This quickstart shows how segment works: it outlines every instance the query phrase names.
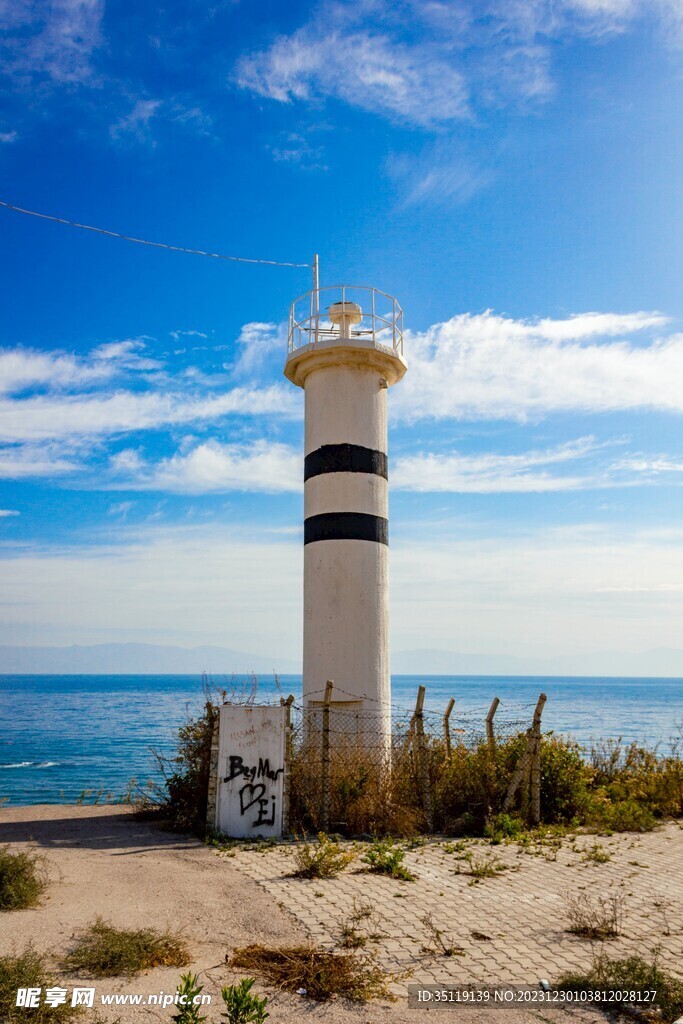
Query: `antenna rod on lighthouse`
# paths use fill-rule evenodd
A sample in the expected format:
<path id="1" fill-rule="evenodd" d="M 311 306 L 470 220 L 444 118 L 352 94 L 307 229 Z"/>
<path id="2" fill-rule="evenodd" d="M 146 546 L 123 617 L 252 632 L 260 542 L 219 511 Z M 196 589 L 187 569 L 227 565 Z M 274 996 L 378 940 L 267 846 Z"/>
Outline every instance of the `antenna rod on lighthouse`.
<path id="1" fill-rule="evenodd" d="M 317 252 L 313 257 L 312 271 L 313 273 L 313 290 L 317 293 L 319 286 L 319 258 Z"/>

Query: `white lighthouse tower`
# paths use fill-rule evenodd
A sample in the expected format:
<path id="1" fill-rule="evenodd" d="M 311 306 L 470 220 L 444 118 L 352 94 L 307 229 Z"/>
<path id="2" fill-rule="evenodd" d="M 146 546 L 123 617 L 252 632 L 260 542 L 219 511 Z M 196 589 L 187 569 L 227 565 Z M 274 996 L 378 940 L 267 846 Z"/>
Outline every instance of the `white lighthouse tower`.
<path id="1" fill-rule="evenodd" d="M 327 680 L 334 680 L 333 708 L 356 713 L 365 730 L 388 737 L 390 727 L 390 685 L 388 583 L 388 485 L 386 389 L 401 380 L 407 368 L 403 355 L 402 312 L 396 300 L 375 288 L 344 285 L 313 290 L 295 301 L 291 307 L 285 376 L 305 391 L 304 629 L 303 692 L 305 706 L 314 707 L 321 703 Z"/>

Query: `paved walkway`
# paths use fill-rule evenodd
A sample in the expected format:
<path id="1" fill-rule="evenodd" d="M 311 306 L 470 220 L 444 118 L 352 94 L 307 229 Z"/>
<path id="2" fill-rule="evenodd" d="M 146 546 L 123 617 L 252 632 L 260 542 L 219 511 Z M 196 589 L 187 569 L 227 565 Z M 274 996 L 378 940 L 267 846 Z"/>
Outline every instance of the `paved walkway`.
<path id="1" fill-rule="evenodd" d="M 374 948 L 381 964 L 390 971 L 412 971 L 412 981 L 430 983 L 481 981 L 535 984 L 543 977 L 555 983 L 563 973 L 590 965 L 592 951 L 603 945 L 569 933 L 567 897 L 584 907 L 601 898 L 623 915 L 622 935 L 603 944 L 610 958 L 661 947 L 661 964 L 683 977 L 683 827 L 670 822 L 652 833 L 602 837 L 583 835 L 526 846 L 514 842 L 492 846 L 482 841 L 446 841 L 429 839 L 407 851 L 405 863 L 418 879 L 411 883 L 366 873 L 359 859 L 334 879 L 309 881 L 287 877 L 294 867 L 294 846 L 238 846 L 231 863 L 262 886 L 306 928 L 312 940 L 329 948 L 340 945 L 342 929 L 356 910 L 372 910 L 372 917 L 360 919 L 355 930 L 370 937 L 365 948 Z M 464 954 L 448 956 L 427 950 L 434 947 L 436 937 L 423 920 L 428 914 L 448 945 L 459 946 Z M 504 869 L 478 881 L 468 871 L 490 860 Z M 395 986 L 396 995 L 405 993 L 405 982 Z"/>

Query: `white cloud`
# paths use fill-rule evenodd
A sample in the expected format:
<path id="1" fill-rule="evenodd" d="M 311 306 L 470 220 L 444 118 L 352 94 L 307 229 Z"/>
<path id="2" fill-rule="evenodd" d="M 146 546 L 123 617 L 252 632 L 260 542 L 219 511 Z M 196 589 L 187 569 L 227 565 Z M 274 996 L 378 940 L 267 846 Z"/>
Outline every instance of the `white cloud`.
<path id="1" fill-rule="evenodd" d="M 665 539 L 645 533 L 626 535 L 588 525 L 502 536 L 477 534 L 459 522 L 457 539 L 442 530 L 435 544 L 433 529 L 428 542 L 401 534 L 396 524 L 391 552 L 393 650 L 423 648 L 500 653 L 529 657 L 568 658 L 598 650 L 628 652 L 679 645 L 683 548 L 680 535 Z M 30 553 L 13 550 L 0 557 L 0 587 L 5 603 L 0 640 L 11 643 L 87 643 L 122 640 L 191 644 L 216 643 L 244 650 L 280 652 L 283 657 L 299 657 L 301 638 L 302 545 L 300 537 L 254 542 L 252 529 L 231 521 L 230 526 L 115 531 L 109 519 L 105 544 L 68 549 L 63 544 Z M 413 525 L 424 535 L 424 522 Z"/>
<path id="2" fill-rule="evenodd" d="M 177 341 L 183 337 L 198 337 L 203 339 L 207 339 L 208 335 L 197 330 L 191 329 L 193 330 L 174 330 L 170 332 L 170 336 Z"/>
<path id="3" fill-rule="evenodd" d="M 222 395 L 208 397 L 169 393 L 118 391 L 110 395 L 38 396 L 19 401 L 0 401 L 0 441 L 13 442 L 79 437 L 115 435 L 132 431 L 213 420 L 229 414 L 248 416 L 271 415 L 297 417 L 301 415 L 301 408 L 293 389 L 278 385 L 264 388 L 237 387 Z"/>
<path id="4" fill-rule="evenodd" d="M 0 553 L 0 588 L 7 613 L 0 623 L 0 643 L 67 643 L 134 639 L 177 644 L 213 643 L 245 650 L 272 652 L 290 658 L 299 656 L 302 612 L 296 597 L 301 591 L 301 541 L 253 542 L 254 530 L 232 522 L 217 529 L 210 526 L 140 530 L 116 526 L 109 519 L 104 543 L 68 548 L 64 544 L 29 553 L 11 550 L 6 558 Z"/>
<path id="5" fill-rule="evenodd" d="M 444 453 L 421 452 L 399 457 L 391 468 L 390 485 L 392 491 L 431 493 L 489 494 L 559 492 L 648 485 L 657 482 L 659 473 L 683 472 L 683 465 L 663 456 L 655 458 L 625 457 L 615 461 L 603 453 L 627 442 L 623 439 L 598 443 L 594 437 L 584 437 L 545 449 L 534 449 L 513 454 L 490 452 L 467 455 L 456 451 Z M 188 437 L 175 454 L 155 462 L 144 458 L 136 449 L 123 449 L 110 458 L 111 477 L 107 481 L 99 474 L 98 486 L 116 489 L 191 494 L 243 492 L 260 493 L 296 493 L 303 489 L 301 452 L 292 446 L 265 440 L 226 444 L 213 440 L 199 443 Z M 570 473 L 553 473 L 551 468 L 579 462 L 581 468 Z"/>
<path id="6" fill-rule="evenodd" d="M 58 477 L 77 472 L 81 467 L 81 462 L 68 447 L 61 451 L 54 445 L 27 445 L 0 446 L 0 479 L 22 480 L 41 477 L 48 478 Z"/>
<path id="7" fill-rule="evenodd" d="M 105 383 L 116 375 L 133 371 L 152 371 L 161 369 L 163 364 L 142 354 L 145 347 L 141 339 L 130 339 L 100 345 L 83 357 L 57 350 L 45 351 L 20 347 L 0 349 L 0 395 L 16 394 L 26 390 L 43 388 L 53 391 L 71 389 Z"/>
<path id="8" fill-rule="evenodd" d="M 683 413 L 683 333 L 652 337 L 666 329 L 668 319 L 659 313 L 614 314 L 593 312 L 560 319 L 517 320 L 488 312 L 456 316 L 425 331 L 406 333 L 407 376 L 389 395 L 392 418 L 408 423 L 421 419 L 538 420 L 556 413 L 586 413 L 645 409 Z M 0 444 L 0 473 L 3 477 L 58 476 L 84 468 L 101 451 L 86 453 L 83 443 L 120 437 L 132 432 L 201 425 L 232 416 L 301 419 L 303 408 L 301 392 L 284 383 L 270 383 L 275 352 L 283 350 L 285 326 L 276 323 L 250 322 L 240 331 L 235 362 L 225 365 L 226 373 L 206 374 L 196 366 L 182 367 L 175 377 L 159 361 L 148 356 L 141 338 L 102 344 L 85 356 L 20 349 L 0 352 Z M 550 471 L 551 464 L 588 457 L 592 442 L 583 440 L 552 448 L 512 454 L 414 453 L 399 460 L 391 484 L 400 489 L 481 493 L 566 490 L 668 481 L 678 468 L 675 456 L 631 453 L 618 460 L 560 475 Z M 176 453 L 152 464 L 131 447 L 113 457 L 112 468 L 134 487 L 196 493 L 249 489 L 279 491 L 298 490 L 298 455 L 283 444 L 205 441 L 189 436 Z"/>
<path id="9" fill-rule="evenodd" d="M 524 106 L 546 101 L 556 90 L 552 72 L 553 42 L 566 44 L 574 39 L 602 40 L 633 28 L 639 20 L 649 19 L 660 25 L 665 40 L 682 39 L 683 9 L 679 0 L 451 0 L 450 4 L 431 0 L 369 0 L 363 3 L 328 0 L 315 9 L 309 20 L 290 34 L 277 37 L 267 48 L 241 56 L 234 73 L 238 84 L 260 96 L 283 103 L 318 104 L 327 97 L 393 119 L 428 128 L 473 116 L 473 110 L 512 104 Z"/>
<path id="10" fill-rule="evenodd" d="M 237 340 L 237 357 L 233 364 L 225 364 L 225 369 L 230 371 L 236 379 L 252 378 L 262 373 L 266 368 L 268 363 L 273 364 L 276 358 L 286 352 L 287 338 L 287 325 L 270 322 L 249 322 L 243 326 Z"/>
<path id="11" fill-rule="evenodd" d="M 135 504 L 133 501 L 121 501 L 111 505 L 107 511 L 107 515 L 125 520 Z"/>
<path id="12" fill-rule="evenodd" d="M 94 362 L 101 361 L 116 363 L 116 371 L 152 371 L 161 370 L 164 364 L 161 360 L 151 358 L 142 354 L 145 348 L 145 343 L 140 339 L 129 339 L 122 341 L 102 344 L 93 350 L 90 357 Z"/>
<path id="13" fill-rule="evenodd" d="M 404 206 L 422 205 L 426 203 L 464 203 L 491 184 L 495 176 L 491 170 L 475 166 L 459 156 L 451 143 L 445 144 L 440 142 L 415 155 L 403 154 L 393 154 L 386 160 L 386 169 L 389 176 L 402 190 Z"/>
<path id="14" fill-rule="evenodd" d="M 0 518 L 12 517 L 19 516 L 21 512 L 14 510 L 0 509 Z"/>
<path id="15" fill-rule="evenodd" d="M 589 475 L 556 475 L 543 470 L 547 467 L 579 459 L 595 452 L 600 446 L 589 436 L 542 451 L 534 450 L 516 454 L 483 453 L 474 455 L 421 453 L 400 458 L 391 474 L 391 486 L 397 490 L 424 492 L 479 493 L 521 493 L 574 490 L 597 486 L 597 479 Z"/>
<path id="16" fill-rule="evenodd" d="M 683 460 L 673 458 L 664 454 L 652 455 L 643 455 L 635 454 L 623 458 L 614 463 L 612 468 L 616 473 L 625 471 L 632 474 L 641 474 L 644 479 L 655 479 L 664 474 L 672 474 L 683 473 Z"/>
<path id="17" fill-rule="evenodd" d="M 95 83 L 95 76 L 91 61 L 93 54 L 102 43 L 101 25 L 104 11 L 104 0 L 51 0 L 50 4 L 42 0 L 5 0 L 0 10 L 0 25 L 5 33 L 2 47 L 5 58 L 5 69 L 14 73 L 15 84 L 20 77 L 45 77 L 57 84 Z"/>
<path id="18" fill-rule="evenodd" d="M 131 136 L 140 141 L 152 141 L 150 130 L 150 125 L 153 119 L 158 116 L 164 101 L 157 99 L 139 99 L 135 103 L 131 111 L 110 127 L 109 132 L 112 139 L 120 139 L 126 136 Z"/>
<path id="19" fill-rule="evenodd" d="M 494 419 L 526 420 L 558 412 L 599 412 L 644 409 L 683 413 L 683 333 L 637 345 L 619 336 L 665 327 L 666 318 L 657 313 L 613 314 L 588 313 L 563 320 L 518 321 L 488 312 L 460 315 L 420 333 L 407 331 L 405 349 L 410 371 L 391 397 L 392 414 L 408 422 L 419 418 Z"/>
<path id="20" fill-rule="evenodd" d="M 328 18 L 321 18 L 290 36 L 278 38 L 268 50 L 242 57 L 235 73 L 239 85 L 267 98 L 286 103 L 296 100 L 313 100 L 317 97 L 333 97 L 367 110 L 422 126 L 443 123 L 468 116 L 469 109 L 467 89 L 461 72 L 434 47 L 419 44 L 407 45 L 379 32 L 330 26 Z M 335 20 L 335 8 L 330 8 L 330 17 Z"/>
<path id="21" fill-rule="evenodd" d="M 323 171 L 329 169 L 325 163 L 325 149 L 324 145 L 312 143 L 303 132 L 287 132 L 281 134 L 277 144 L 267 146 L 275 162 L 291 163 L 303 169 L 313 171 L 318 170 Z"/>
<path id="22" fill-rule="evenodd" d="M 112 369 L 106 366 L 89 363 L 73 355 L 60 352 L 45 352 L 22 348 L 0 350 L 0 394 L 12 394 L 26 389 L 45 385 L 55 388 L 77 385 L 82 385 L 105 379 L 111 375 Z"/>
<path id="23" fill-rule="evenodd" d="M 178 453 L 153 465 L 147 464 L 134 453 L 119 453 L 113 462 L 114 471 L 122 476 L 121 485 L 124 489 L 157 490 L 175 493 L 196 494 L 244 491 L 255 493 L 298 492 L 302 487 L 302 455 L 286 445 L 261 440 L 246 445 L 224 444 L 214 441 L 205 442 L 182 454 Z"/>
<path id="24" fill-rule="evenodd" d="M 494 535 L 472 538 L 463 524 L 458 524 L 460 539 L 450 539 L 442 529 L 438 543 L 425 543 L 414 537 L 401 538 L 395 525 L 392 552 L 392 629 L 398 649 L 429 648 L 569 659 L 593 651 L 614 651 L 623 654 L 658 647 L 679 647 L 681 606 L 680 585 L 683 578 L 683 550 L 679 537 L 666 541 L 643 532 L 624 535 L 615 530 L 582 525 L 559 530 L 542 530 L 524 535 Z"/>
<path id="25" fill-rule="evenodd" d="M 0 134 L 0 143 L 11 143 L 17 140 L 17 131 L 2 131 Z"/>
<path id="26" fill-rule="evenodd" d="M 196 367 L 184 367 L 174 379 L 158 359 L 148 357 L 142 339 L 130 339 L 100 345 L 83 357 L 58 351 L 44 352 L 20 348 L 0 350 L 0 442 L 14 444 L 101 437 L 134 431 L 214 420 L 227 415 L 254 416 L 277 414 L 286 417 L 300 417 L 302 409 L 301 396 L 284 383 L 264 386 L 261 380 L 253 382 L 276 347 L 285 348 L 284 328 L 276 325 L 247 324 L 240 335 L 238 359 L 232 376 L 240 376 L 240 385 L 213 395 L 209 390 L 230 381 L 225 374 L 206 375 Z"/>

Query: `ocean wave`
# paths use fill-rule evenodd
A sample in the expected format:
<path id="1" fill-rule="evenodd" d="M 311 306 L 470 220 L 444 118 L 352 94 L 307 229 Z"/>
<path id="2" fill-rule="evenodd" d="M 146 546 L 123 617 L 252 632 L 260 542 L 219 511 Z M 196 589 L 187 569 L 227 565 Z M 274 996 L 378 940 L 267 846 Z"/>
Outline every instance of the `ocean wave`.
<path id="1" fill-rule="evenodd" d="M 31 767 L 44 768 L 59 766 L 59 762 L 49 761 L 40 762 L 28 761 L 23 761 L 21 762 L 0 764 L 0 769 L 18 769 Z"/>

